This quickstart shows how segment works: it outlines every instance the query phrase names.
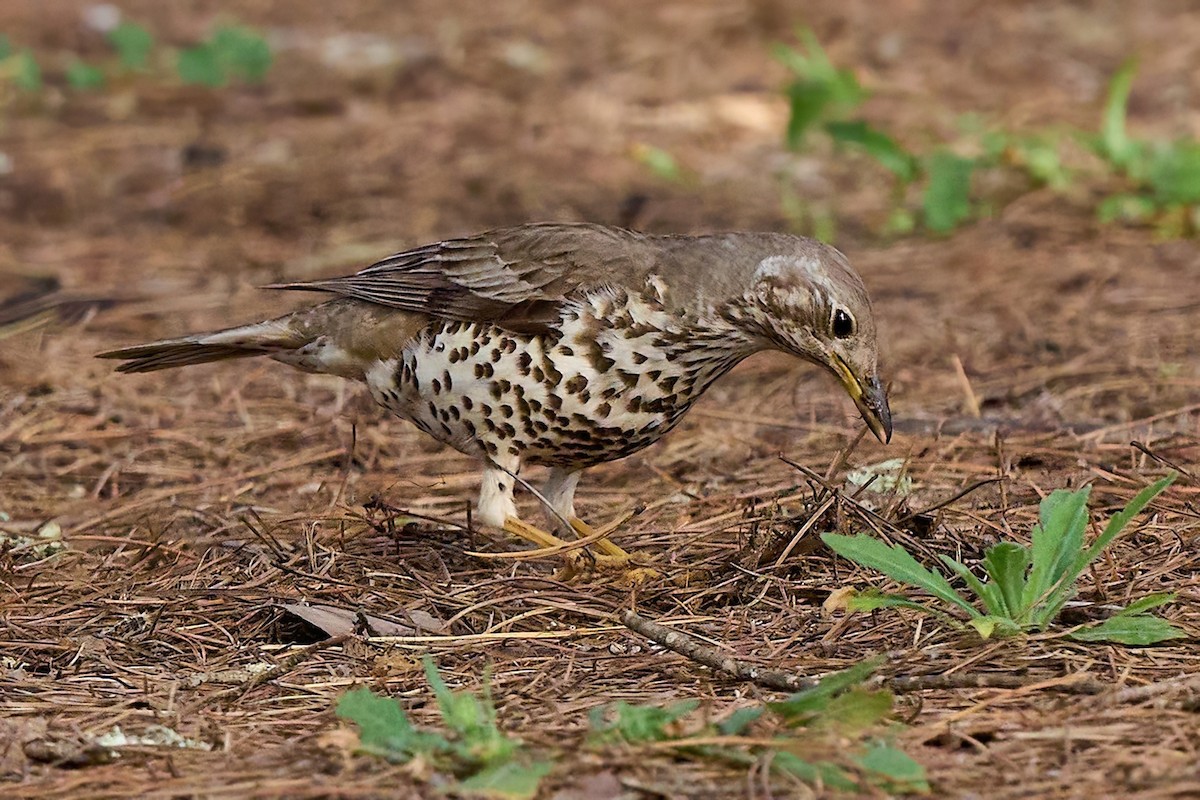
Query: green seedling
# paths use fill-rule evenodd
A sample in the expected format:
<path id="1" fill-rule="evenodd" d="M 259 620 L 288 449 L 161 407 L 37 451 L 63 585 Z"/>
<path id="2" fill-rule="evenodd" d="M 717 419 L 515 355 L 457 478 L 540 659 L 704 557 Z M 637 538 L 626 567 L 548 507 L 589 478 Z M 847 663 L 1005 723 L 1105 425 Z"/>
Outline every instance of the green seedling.
<path id="1" fill-rule="evenodd" d="M 802 44 L 797 48 L 777 44 L 773 49 L 773 55 L 795 75 L 786 90 L 791 105 L 786 137 L 789 148 L 799 149 L 803 144 L 808 131 L 818 123 L 831 118 L 838 118 L 862 103 L 868 95 L 859 84 L 852 71 L 835 67 L 830 60 L 811 30 L 803 29 L 798 33 Z"/>
<path id="2" fill-rule="evenodd" d="M 81 61 L 74 61 L 67 67 L 66 76 L 68 84 L 71 88 L 80 91 L 87 91 L 102 88 L 105 83 L 105 73 L 99 68 Z"/>
<path id="3" fill-rule="evenodd" d="M 868 535 L 846 536 L 827 532 L 822 538 L 834 552 L 858 564 L 877 570 L 890 578 L 925 591 L 949 608 L 949 613 L 930 602 L 919 602 L 900 595 L 869 592 L 854 596 L 848 602 L 852 611 L 901 606 L 935 614 L 959 627 L 961 617 L 984 638 L 1047 630 L 1076 591 L 1077 581 L 1091 563 L 1118 538 L 1132 519 L 1176 479 L 1174 472 L 1143 490 L 1120 512 L 1112 517 L 1102 534 L 1089 545 L 1085 542 L 1091 486 L 1075 491 L 1055 490 L 1040 503 L 1040 524 L 1032 531 L 1030 548 L 1015 542 L 1001 542 L 988 550 L 982 563 L 987 579 L 979 579 L 965 564 L 943 554 L 941 561 L 966 584 L 974 599 L 957 592 L 943 574 L 923 567 L 904 547 L 889 545 Z M 1176 595 L 1165 593 L 1145 597 L 1101 622 L 1067 632 L 1067 636 L 1082 641 L 1105 641 L 1134 645 L 1146 645 L 1186 636 L 1182 630 L 1147 611 L 1173 601 Z"/>
<path id="4" fill-rule="evenodd" d="M 0 84 L 7 82 L 27 93 L 36 93 L 42 88 L 42 70 L 30 50 L 16 50 L 6 36 L 0 35 Z"/>
<path id="5" fill-rule="evenodd" d="M 704 762 L 717 761 L 746 766 L 769 762 L 772 772 L 819 787 L 847 791 L 885 791 L 893 793 L 925 793 L 930 790 L 922 767 L 883 736 L 893 710 L 893 697 L 888 691 L 865 688 L 863 684 L 882 663 L 878 658 L 826 677 L 813 687 L 794 694 L 784 700 L 740 708 L 718 722 L 688 721 L 699 704 L 695 701 L 681 701 L 665 707 L 638 706 L 620 702 L 598 707 L 589 715 L 592 732 L 588 742 L 594 747 L 655 745 L 658 750 L 667 745 L 681 759 Z"/>
<path id="6" fill-rule="evenodd" d="M 109 32 L 107 38 L 109 43 L 117 53 L 122 66 L 126 69 L 135 71 L 144 69 L 147 65 L 150 54 L 154 46 L 154 39 L 151 33 L 145 28 L 135 23 L 129 22 L 123 22 L 118 26 Z"/>
<path id="7" fill-rule="evenodd" d="M 635 143 L 630 150 L 631 156 L 650 171 L 655 177 L 666 182 L 679 184 L 686 183 L 688 175 L 671 153 L 659 147 L 642 143 Z"/>
<path id="8" fill-rule="evenodd" d="M 494 705 L 487 689 L 479 696 L 466 692 L 453 692 L 446 685 L 431 658 L 424 657 L 425 676 L 433 691 L 445 730 L 428 730 L 414 726 L 396 699 L 376 695 L 364 687 L 348 691 L 339 701 L 336 712 L 339 717 L 355 723 L 359 727 L 360 752 L 400 763 L 419 759 L 456 777 L 455 790 L 464 793 L 516 799 L 535 797 L 541 780 L 552 768 L 552 762 L 532 760 L 526 755 L 520 742 L 509 737 L 499 729 Z"/>
<path id="9" fill-rule="evenodd" d="M 208 41 L 180 52 L 177 62 L 177 71 L 182 83 L 217 87 L 224 86 L 232 77 L 248 83 L 262 82 L 272 62 L 272 56 L 268 45 L 261 35 L 246 28 L 230 26 L 217 29 Z"/>
<path id="10" fill-rule="evenodd" d="M 1101 221 L 1157 222 L 1160 231 L 1172 235 L 1186 235 L 1200 230 L 1200 142 L 1189 137 L 1171 142 L 1151 142 L 1134 139 L 1127 130 L 1127 108 L 1136 71 L 1136 61 L 1130 60 L 1122 65 L 1110 82 L 1099 134 L 1084 139 L 1108 165 L 1128 182 L 1131 190 L 1113 194 L 1103 200 L 1096 211 Z"/>

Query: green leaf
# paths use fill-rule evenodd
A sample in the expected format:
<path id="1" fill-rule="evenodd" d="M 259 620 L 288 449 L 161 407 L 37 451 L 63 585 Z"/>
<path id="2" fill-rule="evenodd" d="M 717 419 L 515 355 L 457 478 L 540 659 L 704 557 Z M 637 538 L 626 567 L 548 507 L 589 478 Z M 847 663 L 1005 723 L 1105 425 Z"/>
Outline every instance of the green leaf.
<path id="1" fill-rule="evenodd" d="M 631 151 L 634 158 L 658 178 L 667 182 L 680 183 L 685 180 L 684 173 L 675 158 L 667 151 L 657 147 L 637 142 L 633 147 Z"/>
<path id="2" fill-rule="evenodd" d="M 1162 149 L 1150 163 L 1147 179 L 1160 203 L 1190 205 L 1200 203 L 1200 143 L 1194 141 L 1178 142 Z"/>
<path id="3" fill-rule="evenodd" d="M 1125 193 L 1120 193 L 1104 198 L 1097 208 L 1097 216 L 1100 221 L 1107 223 L 1117 221 L 1132 223 L 1142 223 L 1153 217 L 1157 210 L 1157 206 L 1152 198 L 1140 195 Z"/>
<path id="4" fill-rule="evenodd" d="M 257 83 L 263 80 L 272 63 L 272 55 L 268 44 L 262 36 L 248 28 L 228 26 L 217 29 L 212 37 L 210 44 L 220 64 L 226 68 L 228 72 L 248 82 Z"/>
<path id="5" fill-rule="evenodd" d="M 803 29 L 799 32 L 801 47 L 795 49 L 780 45 L 773 48 L 773 55 L 798 77 L 787 88 L 790 105 L 790 113 L 786 136 L 787 145 L 793 149 L 799 149 L 808 130 L 821 119 L 832 113 L 842 112 L 861 103 L 866 94 L 851 71 L 837 69 L 831 62 L 811 30 Z"/>
<path id="6" fill-rule="evenodd" d="M 1057 143 L 1040 137 L 1030 137 L 1019 140 L 1016 144 L 1015 149 L 1025 170 L 1035 181 L 1055 189 L 1065 188 L 1070 182 L 1070 176 L 1063 164 Z"/>
<path id="7" fill-rule="evenodd" d="M 810 81 L 795 81 L 787 89 L 790 113 L 786 133 L 786 141 L 789 149 L 799 150 L 808 131 L 822 116 L 832 101 L 832 93 L 827 85 Z"/>
<path id="8" fill-rule="evenodd" d="M 731 736 L 741 735 L 749 725 L 761 718 L 765 710 L 764 706 L 751 706 L 737 709 L 716 726 L 720 735 Z"/>
<path id="9" fill-rule="evenodd" d="M 950 556 L 943 554 L 939 554 L 939 559 L 966 582 L 968 586 L 984 605 L 989 614 L 1003 614 L 1002 601 L 998 589 L 993 585 L 985 585 L 970 571 L 968 567 Z"/>
<path id="10" fill-rule="evenodd" d="M 1022 605 L 1031 609 L 1047 599 L 1051 590 L 1062 583 L 1071 563 L 1081 551 L 1088 519 L 1087 505 L 1091 490 L 1090 485 L 1076 491 L 1056 490 L 1041 501 L 1039 512 L 1041 522 L 1032 530 L 1032 566 L 1022 599 Z M 1037 623 L 1043 626 L 1058 613 L 1056 609 L 1048 618 L 1040 608 Z M 1063 596 L 1064 603 L 1070 594 Z"/>
<path id="11" fill-rule="evenodd" d="M 5 72 L 10 75 L 14 85 L 23 91 L 33 93 L 39 91 L 43 85 L 41 69 L 31 52 L 25 50 L 9 58 L 11 63 L 7 65 Z"/>
<path id="12" fill-rule="evenodd" d="M 860 684 L 873 674 L 883 662 L 883 657 L 875 657 L 856 664 L 846 669 L 826 676 L 819 681 L 817 685 L 793 694 L 783 701 L 768 703 L 767 708 L 774 714 L 781 717 L 787 725 L 806 724 L 814 714 L 827 708 L 831 699 L 838 694 Z"/>
<path id="13" fill-rule="evenodd" d="M 973 627 L 983 639 L 988 639 L 994 636 L 1012 636 L 1022 633 L 1022 628 L 1008 617 L 988 614 L 969 620 L 967 624 Z"/>
<path id="14" fill-rule="evenodd" d="M 599 743 L 618 740 L 630 743 L 661 741 L 671 738 L 667 727 L 696 709 L 699 704 L 699 700 L 683 700 L 664 707 L 631 705 L 622 701 L 595 708 L 589 714 L 593 741 Z"/>
<path id="15" fill-rule="evenodd" d="M 997 588 L 1002 609 L 1000 616 L 1006 616 L 1018 623 L 1024 622 L 1023 615 L 1026 609 L 1022 599 L 1026 585 L 1026 572 L 1030 564 L 1031 555 L 1025 547 L 1013 542 L 1001 542 L 990 548 L 986 553 L 983 564 L 992 582 Z"/>
<path id="16" fill-rule="evenodd" d="M 1101 155 L 1117 166 L 1124 166 L 1129 163 L 1133 149 L 1133 144 L 1127 135 L 1126 122 L 1128 99 L 1137 69 L 1136 59 L 1129 59 L 1122 64 L 1110 81 L 1100 131 L 1100 143 Z"/>
<path id="17" fill-rule="evenodd" d="M 434 692 L 440 712 L 447 727 L 456 734 L 452 745 L 459 760 L 471 763 L 492 764 L 510 759 L 519 744 L 505 735 L 497 726 L 494 706 L 489 691 L 485 688 L 482 698 L 467 692 L 453 692 L 447 687 L 431 657 L 427 655 L 422 658 L 427 680 Z"/>
<path id="18" fill-rule="evenodd" d="M 141 70 L 146 66 L 150 52 L 154 44 L 154 38 L 147 29 L 135 23 L 129 22 L 123 22 L 108 33 L 107 37 L 110 44 L 118 53 L 121 63 L 126 69 L 135 70 Z"/>
<path id="19" fill-rule="evenodd" d="M 10 41 L 7 36 L 0 34 L 0 62 L 10 57 L 13 53 L 13 49 Z"/>
<path id="20" fill-rule="evenodd" d="M 899 749 L 884 742 L 876 742 L 862 755 L 857 759 L 859 766 L 869 773 L 877 784 L 882 777 L 884 787 L 893 792 L 929 793 L 930 789 L 925 770 L 921 765 Z"/>
<path id="21" fill-rule="evenodd" d="M 485 768 L 459 783 L 457 787 L 457 791 L 484 797 L 506 800 L 523 800 L 534 797 L 537 793 L 541 781 L 553 768 L 552 762 L 535 762 L 531 764 L 521 764 L 511 760 Z"/>
<path id="22" fill-rule="evenodd" d="M 1151 609 L 1171 603 L 1176 600 L 1177 593 L 1171 592 L 1164 592 L 1149 595 L 1131 604 L 1117 613 L 1115 616 L 1123 616 L 1141 614 Z"/>
<path id="23" fill-rule="evenodd" d="M 1089 642 L 1104 641 L 1130 645 L 1149 645 L 1172 639 L 1187 638 L 1186 632 L 1165 620 L 1148 614 L 1119 614 L 1098 624 L 1070 632 L 1069 637 L 1075 640 Z"/>
<path id="24" fill-rule="evenodd" d="M 1074 591 L 1075 581 L 1099 554 L 1111 544 L 1137 514 L 1176 479 L 1178 473 L 1172 472 L 1144 489 L 1129 502 L 1122 511 L 1112 517 L 1102 534 L 1093 542 L 1091 546 L 1081 550 L 1077 547 L 1074 551 L 1074 556 L 1057 587 L 1052 590 L 1041 611 L 1043 615 L 1038 622 L 1043 626 L 1056 617 L 1062 606 Z"/>
<path id="25" fill-rule="evenodd" d="M 347 692 L 339 699 L 336 711 L 338 717 L 355 723 L 360 728 L 360 741 L 366 751 L 397 760 L 407 760 L 417 753 L 433 752 L 445 750 L 450 746 L 442 737 L 417 731 L 411 724 L 402 708 L 393 698 L 377 696 L 365 688 L 357 688 Z"/>
<path id="26" fill-rule="evenodd" d="M 947 150 L 939 150 L 929 158 L 926 165 L 929 181 L 923 197 L 923 207 L 926 226 L 931 230 L 941 233 L 949 232 L 971 215 L 970 194 L 971 177 L 975 164 L 973 160 L 961 158 Z"/>
<path id="27" fill-rule="evenodd" d="M 917 172 L 917 166 L 915 158 L 896 143 L 894 139 L 869 125 L 866 121 L 859 120 L 844 122 L 833 121 L 825 123 L 825 128 L 834 141 L 840 144 L 857 146 L 876 160 L 881 166 L 895 174 L 900 181 L 907 184 L 915 179 Z"/>
<path id="28" fill-rule="evenodd" d="M 214 88 L 223 86 L 226 81 L 226 76 L 216 52 L 210 44 L 202 44 L 179 52 L 176 66 L 178 76 L 184 84 L 202 85 Z"/>
<path id="29" fill-rule="evenodd" d="M 889 545 L 868 535 L 847 536 L 833 533 L 822 534 L 822 539 L 834 552 L 857 563 L 877 570 L 891 578 L 920 588 L 946 602 L 960 607 L 972 617 L 979 616 L 979 612 L 968 602 L 954 591 L 946 578 L 925 568 L 902 547 Z"/>
<path id="30" fill-rule="evenodd" d="M 105 76 L 102 70 L 97 67 L 87 64 L 81 61 L 73 61 L 66 70 L 66 78 L 69 85 L 74 89 L 82 91 L 97 89 L 103 87 L 105 83 Z"/>
<path id="31" fill-rule="evenodd" d="M 809 762 L 786 750 L 775 753 L 770 762 L 772 769 L 791 775 L 809 784 L 822 784 L 827 788 L 847 792 L 854 791 L 860 787 L 848 776 L 843 768 L 828 762 Z"/>
<path id="32" fill-rule="evenodd" d="M 856 593 L 847 599 L 847 608 L 852 611 L 868 612 L 883 608 L 902 607 L 930 613 L 934 610 L 926 604 L 915 601 L 901 595 L 878 592 L 877 590 L 869 589 L 865 591 Z"/>
<path id="33" fill-rule="evenodd" d="M 826 725 L 844 733 L 853 734 L 869 729 L 886 719 L 892 713 L 893 697 L 890 692 L 882 690 L 869 690 L 855 686 L 832 698 L 822 715 L 822 720 Z"/>

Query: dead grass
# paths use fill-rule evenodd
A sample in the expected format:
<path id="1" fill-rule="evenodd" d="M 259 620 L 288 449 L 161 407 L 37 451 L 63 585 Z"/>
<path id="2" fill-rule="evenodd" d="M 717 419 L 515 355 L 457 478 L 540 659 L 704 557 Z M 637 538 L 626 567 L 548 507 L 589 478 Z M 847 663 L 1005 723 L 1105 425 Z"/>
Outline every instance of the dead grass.
<path id="1" fill-rule="evenodd" d="M 0 145 L 18 169 L 0 180 L 0 263 L 14 275 L 58 275 L 67 293 L 125 298 L 81 327 L 48 328 L 0 341 L 0 508 L 5 536 L 31 536 L 53 520 L 67 549 L 43 559 L 29 547 L 1 548 L 0 796 L 417 797 L 423 790 L 404 769 L 347 757 L 331 707 L 344 688 L 362 683 L 409 700 L 417 720 L 430 718 L 418 657 L 431 652 L 450 682 L 475 688 L 489 664 L 503 724 L 533 744 L 561 751 L 550 793 L 616 774 L 631 796 L 722 797 L 759 791 L 729 768 L 678 765 L 663 753 L 591 754 L 581 749 L 588 708 L 615 699 L 643 703 L 697 696 L 721 713 L 767 693 L 719 677 L 624 630 L 612 613 L 628 606 L 755 664 L 806 674 L 820 674 L 886 651 L 892 675 L 1022 675 L 1035 683 L 1022 689 L 938 690 L 904 695 L 913 722 L 902 738 L 944 796 L 1185 798 L 1200 793 L 1196 690 L 1119 693 L 1200 672 L 1200 483 L 1183 479 L 1155 504 L 1139 530 L 1090 571 L 1081 598 L 1114 604 L 1166 589 L 1180 594 L 1168 615 L 1194 638 L 1151 649 L 1082 645 L 1049 636 L 986 644 L 903 612 L 848 618 L 821 613 L 830 590 L 875 580 L 818 547 L 817 532 L 862 530 L 865 518 L 841 501 L 826 505 L 824 490 L 777 456 L 815 468 L 907 457 L 916 489 L 905 505 L 886 508 L 878 530 L 931 558 L 939 551 L 972 560 L 998 537 L 1025 539 L 1043 494 L 1093 480 L 1096 516 L 1109 514 L 1172 463 L 1199 476 L 1196 245 L 1097 225 L 1069 199 L 1036 194 L 948 240 L 877 243 L 865 233 L 880 192 L 859 164 L 818 165 L 804 191 L 839 198 L 847 249 L 868 281 L 884 331 L 899 435 L 887 450 L 866 441 L 847 454 L 859 425 L 828 379 L 781 357 L 757 357 L 719 385 L 664 444 L 593 472 L 581 487 L 581 508 L 594 523 L 636 512 L 617 534 L 622 546 L 653 554 L 671 579 L 630 592 L 602 582 L 556 583 L 552 566 L 472 557 L 466 551 L 507 552 L 513 543 L 395 516 L 371 500 L 461 525 L 477 479 L 469 460 L 441 450 L 340 383 L 254 362 L 135 377 L 116 376 L 92 352 L 279 310 L 253 284 L 338 270 L 415 241 L 530 218 L 617 220 L 647 196 L 632 222 L 655 229 L 782 227 L 774 181 L 783 113 L 763 48 L 798 20 L 782 5 L 531 7 L 500 28 L 453 5 L 382 12 L 364 3 L 338 23 L 299 2 L 286 20 L 266 4 L 245 2 L 240 18 L 318 36 L 345 29 L 382 31 L 417 48 L 393 76 L 328 75 L 310 50 L 285 51 L 269 87 L 205 97 L 152 93 L 128 120 L 85 104 L 66 114 L 26 111 L 0 121 Z M 876 99 L 877 111 L 914 134 L 973 109 L 1024 119 L 1089 117 L 1105 74 L 1140 42 L 1154 42 L 1136 123 L 1163 131 L 1186 124 L 1170 98 L 1196 91 L 1194 17 L 1169 4 L 981 8 L 974 23 L 920 2 L 883 14 L 859 3 L 813 3 L 808 18 L 833 52 L 907 100 Z M 212 745 L 212 751 L 145 749 L 104 764 L 82 744 L 115 725 L 136 732 L 153 723 Z M 625 156 L 629 143 L 643 140 L 668 149 L 700 174 L 696 187 L 660 187 Z M 49 45 L 78 18 L 69 3 L 47 18 L 5 6 L 0 31 Z M 132 3 L 130 13 L 184 36 L 205 22 Z M 504 60 L 513 42 L 540 46 L 549 66 L 529 75 Z M 1112 683 L 1115 694 L 1079 698 L 1058 690 L 1080 676 Z M 198 141 L 222 151 L 220 164 L 190 167 L 179 154 Z M 296 602 L 329 606 L 322 631 L 282 607 Z M 912 516 L 985 479 L 995 479 L 930 514 Z M 876 49 L 898 31 L 903 59 Z M 948 51 L 972 54 L 963 71 L 948 68 Z"/>

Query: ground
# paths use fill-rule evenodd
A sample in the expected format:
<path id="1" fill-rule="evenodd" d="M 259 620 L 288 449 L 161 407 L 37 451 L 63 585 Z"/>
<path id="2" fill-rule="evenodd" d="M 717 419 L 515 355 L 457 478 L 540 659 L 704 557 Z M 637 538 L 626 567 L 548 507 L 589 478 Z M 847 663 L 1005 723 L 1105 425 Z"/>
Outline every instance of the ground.
<path id="1" fill-rule="evenodd" d="M 1081 600 L 1120 603 L 1160 590 L 1180 593 L 1165 613 L 1193 637 L 1151 649 L 1075 643 L 1056 636 L 984 642 L 904 611 L 850 617 L 821 610 L 831 590 L 879 581 L 823 550 L 815 534 L 859 524 L 842 503 L 811 526 L 813 484 L 779 455 L 819 471 L 906 458 L 915 488 L 907 509 L 929 508 L 984 479 L 995 479 L 905 528 L 920 557 L 953 552 L 972 560 L 999 537 L 1025 539 L 1047 491 L 1091 482 L 1100 520 L 1173 464 L 1191 472 L 1200 461 L 1196 308 L 1200 306 L 1200 249 L 1141 229 L 1097 224 L 1088 190 L 1031 192 L 949 237 L 882 238 L 887 178 L 866 162 L 825 152 L 791 156 L 782 147 L 784 73 L 767 52 L 804 23 L 875 92 L 865 112 L 911 143 L 952 138 L 960 115 L 973 112 L 1009 126 L 1095 125 L 1107 78 L 1127 55 L 1143 56 L 1131 114 L 1137 130 L 1164 137 L 1200 134 L 1200 17 L 1188 2 L 974 3 L 758 2 L 498 2 L 484 14 L 470 2 L 264 2 L 164 4 L 131 0 L 120 7 L 172 45 L 196 41 L 223 15 L 270 32 L 277 59 L 265 85 L 209 91 L 144 76 L 87 96 L 51 89 L 1 110 L 0 297 L 53 275 L 65 296 L 120 301 L 0 341 L 0 527 L 8 538 L 58 530 L 67 548 L 51 555 L 27 546 L 1 552 L 0 796 L 357 797 L 428 792 L 398 767 L 340 755 L 332 706 L 347 687 L 363 683 L 409 701 L 418 720 L 430 716 L 416 656 L 431 653 L 452 685 L 478 689 L 488 665 L 502 724 L 533 745 L 561 749 L 545 795 L 567 797 L 587 775 L 616 775 L 630 797 L 724 797 L 757 791 L 740 771 L 678 764 L 662 753 L 596 754 L 580 749 L 590 708 L 611 698 L 647 703 L 699 697 L 716 715 L 774 693 L 724 679 L 623 629 L 611 612 L 627 606 L 770 668 L 817 675 L 886 651 L 889 674 L 1019 674 L 1042 683 L 1028 688 L 926 691 L 902 696 L 902 746 L 927 767 L 935 795 L 953 797 L 1200 797 L 1200 716 L 1177 692 L 1078 697 L 1059 690 L 1079 673 L 1123 687 L 1146 686 L 1200 670 L 1199 485 L 1186 473 L 1082 583 Z M 530 220 L 592 220 L 662 231 L 788 228 L 780 184 L 835 213 L 838 243 L 864 275 L 877 311 L 897 433 L 889 447 L 856 439 L 862 425 L 830 377 L 784 357 L 756 356 L 717 386 L 664 443 L 591 472 L 580 489 L 580 512 L 597 524 L 635 512 L 615 536 L 620 545 L 653 555 L 668 576 L 704 575 L 683 587 L 665 579 L 630 590 L 599 578 L 559 583 L 552 564 L 483 558 L 519 547 L 497 536 L 416 522 L 413 513 L 462 522 L 475 490 L 475 465 L 373 407 L 363 390 L 263 361 L 125 377 L 91 355 L 105 349 L 278 313 L 303 300 L 255 290 L 262 283 L 332 274 L 427 240 Z M 106 45 L 80 23 L 86 2 L 0 6 L 0 33 L 39 52 L 101 57 Z M 144 749 L 115 762 L 70 769 L 20 747 L 33 738 L 63 748 L 116 726 L 134 733 L 155 722 L 214 745 L 212 751 Z M 394 635 L 302 651 L 361 612 Z M 668 150 L 686 172 L 679 183 L 659 179 L 630 154 L 641 144 Z M 320 630 L 282 608 L 305 601 L 352 612 Z M 806 532 L 788 558 L 761 559 L 761 547 Z M 273 680 L 253 683 L 252 664 L 286 664 Z"/>

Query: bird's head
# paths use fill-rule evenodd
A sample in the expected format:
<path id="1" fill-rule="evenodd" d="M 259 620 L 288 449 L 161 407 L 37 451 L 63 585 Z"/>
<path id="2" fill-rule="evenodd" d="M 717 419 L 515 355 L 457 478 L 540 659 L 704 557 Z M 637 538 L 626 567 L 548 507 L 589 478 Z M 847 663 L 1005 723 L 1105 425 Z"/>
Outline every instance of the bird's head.
<path id="1" fill-rule="evenodd" d="M 752 334 L 765 339 L 762 346 L 791 353 L 828 369 L 837 377 L 857 406 L 868 427 L 882 443 L 891 440 L 892 424 L 886 391 L 878 375 L 876 328 L 869 299 L 860 277 L 838 250 L 808 239 L 786 237 L 795 247 L 764 257 L 756 264 L 743 300 L 743 323 Z"/>

